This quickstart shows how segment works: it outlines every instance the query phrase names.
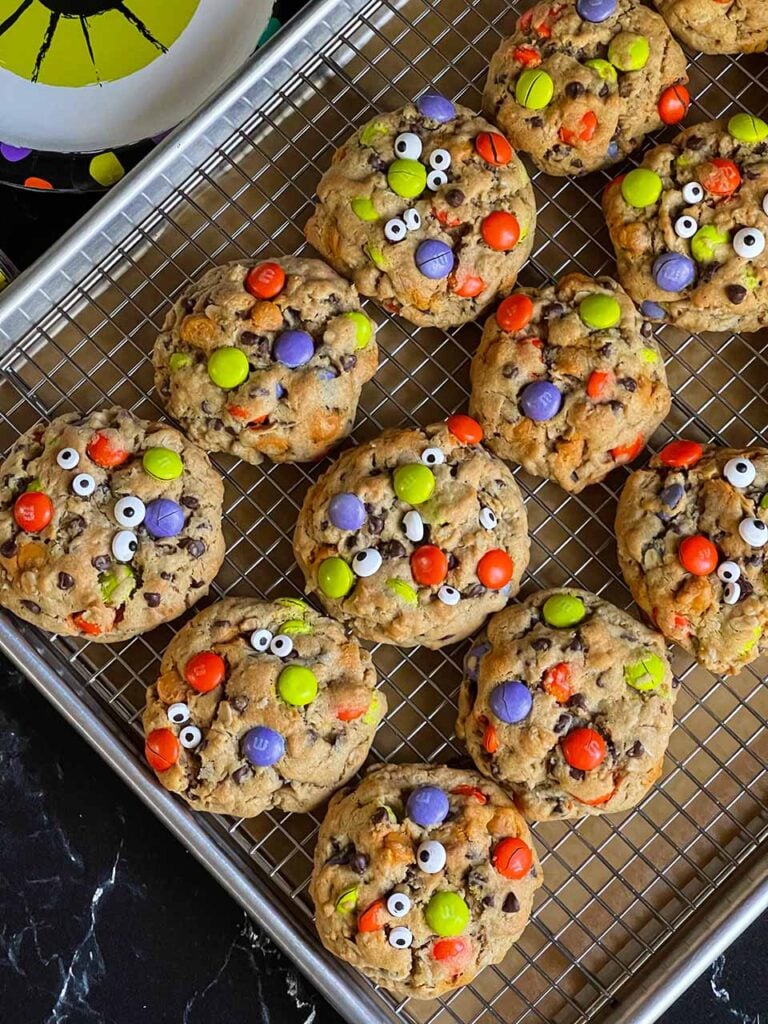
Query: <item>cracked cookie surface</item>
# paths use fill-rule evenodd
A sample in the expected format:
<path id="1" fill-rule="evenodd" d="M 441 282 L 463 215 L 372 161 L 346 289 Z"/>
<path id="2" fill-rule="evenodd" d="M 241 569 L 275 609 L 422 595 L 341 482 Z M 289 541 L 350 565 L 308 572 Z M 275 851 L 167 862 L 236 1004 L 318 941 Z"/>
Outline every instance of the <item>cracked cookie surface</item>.
<path id="1" fill-rule="evenodd" d="M 674 34 L 692 49 L 710 54 L 723 54 L 760 52 L 768 49 L 768 6 L 764 0 L 652 0 Z"/>

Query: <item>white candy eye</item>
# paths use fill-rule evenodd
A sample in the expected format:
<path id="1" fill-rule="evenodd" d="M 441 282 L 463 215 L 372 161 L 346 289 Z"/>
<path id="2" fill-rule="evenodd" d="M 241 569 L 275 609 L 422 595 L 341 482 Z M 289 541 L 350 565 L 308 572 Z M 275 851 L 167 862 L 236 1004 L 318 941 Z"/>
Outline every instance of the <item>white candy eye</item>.
<path id="1" fill-rule="evenodd" d="M 114 511 L 115 518 L 121 526 L 130 527 L 135 527 L 141 524 L 145 517 L 145 505 L 140 499 L 134 496 L 127 496 L 118 500 L 115 506 Z"/>
<path id="2" fill-rule="evenodd" d="M 448 180 L 447 174 L 442 170 L 432 169 L 427 176 L 427 187 L 432 191 L 437 191 L 437 189 L 446 184 Z"/>
<path id="3" fill-rule="evenodd" d="M 60 450 L 57 455 L 56 460 L 58 465 L 65 470 L 69 470 L 73 469 L 79 464 L 80 458 L 79 454 L 74 448 L 68 447 Z"/>
<path id="4" fill-rule="evenodd" d="M 430 167 L 436 170 L 447 170 L 451 165 L 451 155 L 446 149 L 438 148 L 431 153 L 429 157 L 429 163 Z"/>
<path id="5" fill-rule="evenodd" d="M 752 484 L 756 476 L 756 469 L 753 463 L 749 460 L 745 458 L 735 458 L 728 461 L 725 466 L 723 472 L 727 481 L 736 487 L 743 488 L 747 487 Z"/>
<path id="6" fill-rule="evenodd" d="M 421 217 L 417 210 L 411 208 L 404 211 L 402 217 L 404 223 L 408 231 L 417 231 L 421 226 Z"/>
<path id="7" fill-rule="evenodd" d="M 423 521 L 419 513 L 415 510 L 411 510 L 404 515 L 403 524 L 405 534 L 408 539 L 414 542 L 420 542 L 424 536 L 424 528 Z"/>
<path id="8" fill-rule="evenodd" d="M 271 653 L 278 657 L 285 658 L 293 651 L 294 645 L 290 636 L 283 634 L 279 634 L 271 640 L 270 647 Z"/>
<path id="9" fill-rule="evenodd" d="M 401 158 L 417 160 L 420 158 L 423 148 L 420 138 L 415 134 L 411 132 L 406 132 L 398 135 L 395 140 L 394 145 L 394 150 L 397 157 Z"/>
<path id="10" fill-rule="evenodd" d="M 704 197 L 704 188 L 697 182 L 690 182 L 683 186 L 682 193 L 683 199 L 689 204 L 695 204 L 701 202 Z"/>
<path id="11" fill-rule="evenodd" d="M 745 518 L 739 524 L 738 531 L 743 541 L 750 546 L 756 548 L 763 547 L 768 541 L 768 526 L 761 520 L 757 518 Z"/>
<path id="12" fill-rule="evenodd" d="M 392 242 L 400 242 L 406 237 L 407 231 L 406 224 L 402 219 L 395 217 L 387 221 L 384 228 L 385 237 Z"/>
<path id="13" fill-rule="evenodd" d="M 445 456 L 441 449 L 435 447 L 431 447 L 424 450 L 421 455 L 421 462 L 428 466 L 433 466 L 445 463 Z"/>
<path id="14" fill-rule="evenodd" d="M 413 939 L 413 935 L 409 928 L 402 926 L 397 926 L 391 930 L 388 940 L 390 945 L 399 949 L 406 949 L 411 946 Z"/>
<path id="15" fill-rule="evenodd" d="M 432 874 L 438 873 L 444 868 L 446 861 L 446 852 L 444 846 L 440 843 L 434 840 L 429 840 L 420 844 L 417 850 L 417 861 L 420 868 L 427 873 Z"/>
<path id="16" fill-rule="evenodd" d="M 374 549 L 366 549 L 355 554 L 352 560 L 351 566 L 354 573 L 360 577 L 369 577 L 378 571 L 382 563 L 382 558 L 378 551 Z"/>
<path id="17" fill-rule="evenodd" d="M 138 542 L 135 534 L 129 530 L 122 530 L 114 535 L 112 542 L 112 553 L 116 560 L 125 563 L 129 562 L 133 559 L 138 547 Z"/>
<path id="18" fill-rule="evenodd" d="M 392 893 L 387 900 L 387 910 L 392 916 L 400 918 L 406 916 L 410 910 L 412 905 L 410 898 L 406 894 L 400 893 Z"/>
<path id="19" fill-rule="evenodd" d="M 497 518 L 494 512 L 489 507 L 484 507 L 480 509 L 479 517 L 480 525 L 487 530 L 493 530 L 497 525 Z"/>
<path id="20" fill-rule="evenodd" d="M 763 198 L 762 203 L 762 208 L 764 213 L 768 214 L 768 193 L 766 193 Z"/>
<path id="21" fill-rule="evenodd" d="M 269 648 L 273 635 L 271 631 L 267 629 L 257 629 L 252 632 L 249 639 L 250 644 L 255 651 L 262 652 L 266 652 Z"/>
<path id="22" fill-rule="evenodd" d="M 95 490 L 96 486 L 95 479 L 90 474 L 82 473 L 74 477 L 71 484 L 73 492 L 79 496 L 86 497 L 91 495 Z"/>
<path id="23" fill-rule="evenodd" d="M 697 221 L 692 217 L 688 215 L 683 215 L 674 222 L 674 230 L 677 236 L 686 239 L 693 237 L 698 229 Z"/>
<path id="24" fill-rule="evenodd" d="M 174 724 L 181 725 L 188 721 L 190 716 L 190 712 L 186 703 L 178 702 L 171 705 L 167 711 L 167 718 Z"/>
<path id="25" fill-rule="evenodd" d="M 717 574 L 720 580 L 726 583 L 735 582 L 741 577 L 741 571 L 739 565 L 732 561 L 725 561 L 720 564 L 717 569 Z"/>
<path id="26" fill-rule="evenodd" d="M 187 725 L 179 732 L 179 740 L 182 746 L 186 749 L 193 749 L 201 743 L 202 739 L 202 735 L 200 730 L 197 726 L 191 725 Z"/>
<path id="27" fill-rule="evenodd" d="M 456 605 L 460 599 L 460 594 L 457 589 L 447 585 L 442 585 L 438 591 L 438 599 L 443 603 L 450 606 Z"/>
<path id="28" fill-rule="evenodd" d="M 733 605 L 737 603 L 741 595 L 741 588 L 739 582 L 731 582 L 726 584 L 723 593 L 723 599 L 726 604 Z"/>
<path id="29" fill-rule="evenodd" d="M 741 228 L 735 235 L 733 239 L 733 247 L 736 254 L 745 259 L 753 259 L 759 256 L 765 250 L 765 236 L 761 230 L 754 228 Z"/>

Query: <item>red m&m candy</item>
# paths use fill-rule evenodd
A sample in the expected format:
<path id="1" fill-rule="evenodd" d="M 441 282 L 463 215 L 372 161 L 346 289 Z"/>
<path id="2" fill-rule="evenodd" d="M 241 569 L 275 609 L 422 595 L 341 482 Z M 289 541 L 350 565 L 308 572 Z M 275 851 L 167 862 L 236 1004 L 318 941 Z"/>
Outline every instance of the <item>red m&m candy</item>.
<path id="1" fill-rule="evenodd" d="M 481 233 L 484 240 L 489 247 L 497 251 L 508 251 L 513 249 L 518 243 L 520 236 L 520 227 L 517 218 L 512 214 L 506 211 L 494 211 L 483 220 L 481 227 Z"/>
<path id="2" fill-rule="evenodd" d="M 606 745 L 604 739 L 596 730 L 586 727 L 581 727 L 573 730 L 562 740 L 561 746 L 565 760 L 571 767 L 584 771 L 592 770 L 602 763 L 606 755 Z"/>
<path id="3" fill-rule="evenodd" d="M 703 446 L 697 442 L 684 440 L 675 440 L 666 445 L 659 454 L 660 461 L 666 466 L 674 468 L 685 468 L 695 465 L 703 455 Z"/>
<path id="4" fill-rule="evenodd" d="M 669 87 L 662 91 L 657 106 L 660 119 L 666 124 L 670 125 L 678 123 L 683 120 L 688 111 L 690 104 L 690 96 L 688 90 L 682 85 L 678 84 Z"/>
<path id="5" fill-rule="evenodd" d="M 710 574 L 716 569 L 718 562 L 718 554 L 715 545 L 707 538 L 701 535 L 693 535 L 681 541 L 678 551 L 678 559 L 685 570 L 697 576 L 705 576 Z"/>
<path id="6" fill-rule="evenodd" d="M 517 837 L 508 837 L 503 839 L 495 846 L 492 856 L 492 862 L 495 869 L 506 878 L 513 880 L 523 879 L 529 872 L 533 863 L 533 858 L 531 849 L 523 840 Z"/>
<path id="7" fill-rule="evenodd" d="M 478 154 L 489 164 L 496 166 L 503 166 L 509 163 L 513 155 L 512 147 L 504 136 L 496 132 L 482 132 L 475 138 L 475 148 Z"/>
<path id="8" fill-rule="evenodd" d="M 421 585 L 428 586 L 436 586 L 443 582 L 447 575 L 448 569 L 448 558 L 438 546 L 426 544 L 419 547 L 412 553 L 410 561 L 412 575 L 415 581 Z"/>
<path id="9" fill-rule="evenodd" d="M 464 937 L 458 936 L 437 939 L 432 948 L 432 955 L 435 960 L 442 962 L 450 961 L 450 966 L 458 969 L 472 958 L 472 946 L 470 940 Z"/>
<path id="10" fill-rule="evenodd" d="M 167 728 L 161 728 L 150 731 L 145 742 L 145 757 L 152 768 L 158 772 L 163 772 L 174 766 L 178 761 L 180 746 L 177 738 L 173 731 Z"/>
<path id="11" fill-rule="evenodd" d="M 114 468 L 126 462 L 130 454 L 127 450 L 123 449 L 105 433 L 97 433 L 91 438 L 86 447 L 87 456 L 97 465 L 103 468 Z"/>
<path id="12" fill-rule="evenodd" d="M 542 683 L 543 689 L 559 703 L 566 703 L 574 693 L 570 681 L 570 666 L 566 663 L 559 663 L 546 671 Z"/>
<path id="13" fill-rule="evenodd" d="M 218 686 L 224 679 L 226 672 L 226 664 L 221 656 L 212 651 L 203 651 L 195 655 L 187 661 L 184 671 L 184 675 L 187 682 L 197 692 L 206 693 Z"/>
<path id="14" fill-rule="evenodd" d="M 14 504 L 13 515 L 17 524 L 25 533 L 40 533 L 50 522 L 53 515 L 53 503 L 47 495 L 38 491 L 27 491 L 20 495 Z"/>
<path id="15" fill-rule="evenodd" d="M 471 417 L 464 414 L 455 414 L 448 417 L 446 423 L 450 432 L 456 439 L 465 444 L 479 444 L 483 438 L 483 430 L 480 424 Z"/>
<path id="16" fill-rule="evenodd" d="M 701 179 L 701 183 L 706 190 L 716 195 L 729 195 L 735 191 L 741 183 L 741 175 L 739 169 L 733 161 L 720 158 L 713 158 L 709 163 L 709 168 Z"/>
<path id="17" fill-rule="evenodd" d="M 499 326 L 505 332 L 515 332 L 525 328 L 532 318 L 534 310 L 533 303 L 528 295 L 517 293 L 509 296 L 502 301 L 496 312 L 496 319 Z"/>
<path id="18" fill-rule="evenodd" d="M 498 590 L 504 587 L 511 580 L 514 569 L 514 563 L 508 554 L 502 549 L 492 549 L 482 556 L 477 566 L 476 573 L 481 583 L 490 590 Z"/>
<path id="19" fill-rule="evenodd" d="M 257 299 L 270 299 L 276 296 L 283 290 L 285 283 L 285 273 L 278 263 L 266 262 L 250 270 L 245 281 L 246 290 Z"/>

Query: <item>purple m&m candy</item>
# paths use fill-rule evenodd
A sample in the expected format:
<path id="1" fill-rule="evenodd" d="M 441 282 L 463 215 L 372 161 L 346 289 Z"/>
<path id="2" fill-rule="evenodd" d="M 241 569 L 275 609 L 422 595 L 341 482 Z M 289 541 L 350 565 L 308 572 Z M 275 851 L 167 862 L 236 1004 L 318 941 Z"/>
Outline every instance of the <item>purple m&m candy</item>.
<path id="1" fill-rule="evenodd" d="M 242 752 L 244 757 L 253 765 L 257 767 L 268 767 L 276 763 L 285 754 L 285 742 L 283 736 L 274 730 L 265 726 L 256 726 L 247 732 L 242 741 Z"/>
<path id="2" fill-rule="evenodd" d="M 576 9 L 580 17 L 589 22 L 594 23 L 599 23 L 609 18 L 615 13 L 617 6 L 617 0 L 577 0 Z"/>
<path id="3" fill-rule="evenodd" d="M 314 343 L 312 338 L 307 332 L 300 330 L 286 330 L 279 335 L 274 344 L 274 356 L 277 361 L 291 368 L 295 368 L 303 365 L 311 359 L 314 353 Z"/>
<path id="4" fill-rule="evenodd" d="M 427 239 L 418 245 L 415 255 L 415 262 L 417 267 L 424 276 L 430 279 L 440 279 L 448 276 L 452 271 L 454 260 L 453 250 L 443 241 L 432 239 Z"/>
<path id="5" fill-rule="evenodd" d="M 441 824 L 449 813 L 449 802 L 445 793 L 439 788 L 432 786 L 422 786 L 411 792 L 406 804 L 406 816 L 422 827 L 427 827 Z"/>
<path id="6" fill-rule="evenodd" d="M 607 150 L 607 155 L 610 159 L 614 159 L 618 157 L 619 153 L 619 149 L 618 145 L 615 141 L 611 141 L 608 145 Z"/>
<path id="7" fill-rule="evenodd" d="M 527 686 L 522 682 L 516 681 L 507 681 L 497 685 L 491 693 L 489 700 L 490 707 L 495 716 L 507 724 L 515 724 L 526 718 L 532 709 L 532 696 Z"/>
<path id="8" fill-rule="evenodd" d="M 435 91 L 430 91 L 425 93 L 416 100 L 415 105 L 421 115 L 440 123 L 445 123 L 453 119 L 456 115 L 454 104 L 445 97 Z"/>
<path id="9" fill-rule="evenodd" d="M 563 400 L 561 392 L 554 384 L 546 381 L 535 381 L 524 388 L 520 396 L 520 403 L 524 415 L 536 422 L 546 421 L 554 417 L 560 410 Z"/>
<path id="10" fill-rule="evenodd" d="M 182 507 L 172 499 L 160 498 L 152 501 L 147 505 L 143 524 L 149 533 L 156 538 L 166 538 L 173 537 L 179 534 L 184 526 L 185 519 Z"/>
<path id="11" fill-rule="evenodd" d="M 665 319 L 666 315 L 666 311 L 658 304 L 650 300 L 646 300 L 641 303 L 640 310 L 643 316 L 650 319 Z"/>
<path id="12" fill-rule="evenodd" d="M 348 492 L 336 494 L 331 500 L 328 507 L 329 519 L 333 526 L 341 530 L 350 531 L 358 530 L 364 523 L 366 516 L 364 504 L 356 495 Z"/>
<path id="13" fill-rule="evenodd" d="M 653 264 L 652 273 L 657 286 L 661 289 L 668 292 L 679 292 L 685 289 L 694 281 L 696 274 L 695 264 L 691 258 L 682 254 L 671 252 L 666 252 L 657 257 Z"/>

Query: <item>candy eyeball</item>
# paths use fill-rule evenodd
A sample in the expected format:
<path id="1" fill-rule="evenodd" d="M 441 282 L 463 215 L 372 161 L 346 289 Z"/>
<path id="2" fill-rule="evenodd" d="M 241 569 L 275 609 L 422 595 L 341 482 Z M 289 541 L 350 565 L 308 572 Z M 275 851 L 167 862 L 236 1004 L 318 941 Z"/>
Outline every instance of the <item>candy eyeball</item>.
<path id="1" fill-rule="evenodd" d="M 460 599 L 460 593 L 456 588 L 446 585 L 442 585 L 438 591 L 438 599 L 443 603 L 450 606 L 456 605 Z"/>
<path id="2" fill-rule="evenodd" d="M 431 191 L 435 191 L 448 182 L 447 174 L 442 170 L 432 169 L 427 176 L 427 186 Z"/>
<path id="3" fill-rule="evenodd" d="M 369 577 L 378 571 L 382 563 L 382 557 L 379 552 L 374 549 L 366 549 L 356 553 L 352 560 L 351 566 L 354 573 L 359 577 Z"/>
<path id="4" fill-rule="evenodd" d="M 723 600 L 728 605 L 733 605 L 737 603 L 741 595 L 741 588 L 739 582 L 732 582 L 727 583 L 723 591 Z"/>
<path id="5" fill-rule="evenodd" d="M 497 525 L 497 518 L 494 512 L 489 507 L 484 507 L 480 509 L 479 517 L 480 525 L 487 531 L 493 530 Z"/>
<path id="6" fill-rule="evenodd" d="M 249 639 L 251 647 L 258 652 L 262 653 L 267 651 L 273 638 L 272 632 L 267 629 L 257 629 L 252 632 Z"/>
<path id="7" fill-rule="evenodd" d="M 202 742 L 202 735 L 200 730 L 197 726 L 191 725 L 187 725 L 179 732 L 179 740 L 182 746 L 186 749 L 194 749 Z"/>
<path id="8" fill-rule="evenodd" d="M 394 145 L 394 150 L 397 157 L 407 159 L 418 160 L 421 156 L 423 148 L 421 140 L 415 133 L 410 132 L 406 132 L 398 135 L 395 140 Z"/>
<path id="9" fill-rule="evenodd" d="M 732 561 L 724 561 L 717 567 L 717 575 L 720 580 L 726 583 L 736 582 L 741 577 L 741 571 L 739 565 Z"/>
<path id="10" fill-rule="evenodd" d="M 434 447 L 428 447 L 421 455 L 421 462 L 430 467 L 445 463 L 445 456 L 441 449 Z"/>
<path id="11" fill-rule="evenodd" d="M 764 213 L 768 216 L 768 191 L 764 196 L 762 202 L 762 208 Z"/>
<path id="12" fill-rule="evenodd" d="M 749 460 L 745 458 L 735 458 L 728 461 L 723 470 L 726 480 L 734 486 L 740 488 L 745 488 L 752 484 L 756 476 L 756 469 L 753 463 Z"/>
<path id="13" fill-rule="evenodd" d="M 402 219 L 395 217 L 387 221 L 384 228 L 385 237 L 392 242 L 399 242 L 405 239 L 407 232 L 407 228 L 405 223 Z"/>
<path id="14" fill-rule="evenodd" d="M 294 645 L 290 636 L 283 634 L 278 634 L 270 641 L 270 650 L 272 654 L 278 657 L 283 658 L 287 657 L 294 649 Z"/>
<path id="15" fill-rule="evenodd" d="M 69 470 L 73 469 L 79 464 L 80 458 L 79 454 L 74 448 L 68 447 L 60 450 L 57 455 L 56 459 L 57 463 L 62 469 Z"/>
<path id="16" fill-rule="evenodd" d="M 429 157 L 429 164 L 432 169 L 445 171 L 450 167 L 452 162 L 450 153 L 446 149 L 438 148 L 433 151 Z"/>
<path id="17" fill-rule="evenodd" d="M 74 477 L 71 484 L 72 491 L 77 495 L 83 497 L 90 496 L 95 491 L 96 485 L 95 479 L 90 474 L 82 473 Z"/>
<path id="18" fill-rule="evenodd" d="M 417 862 L 420 868 L 427 873 L 432 874 L 438 873 L 444 868 L 446 861 L 446 852 L 444 846 L 440 843 L 434 840 L 429 840 L 420 844 L 417 850 Z"/>
<path id="19" fill-rule="evenodd" d="M 679 237 L 686 239 L 693 237 L 698 229 L 698 223 L 694 218 L 688 215 L 683 215 L 676 219 L 674 223 L 674 228 L 675 234 Z"/>
<path id="20" fill-rule="evenodd" d="M 768 541 L 768 527 L 765 522 L 757 518 L 744 518 L 739 524 L 738 531 L 743 541 L 749 546 L 757 548 L 763 547 Z"/>
<path id="21" fill-rule="evenodd" d="M 391 930 L 388 939 L 390 945 L 399 949 L 406 949 L 411 946 L 413 939 L 413 935 L 409 928 L 402 926 L 397 926 Z"/>
<path id="22" fill-rule="evenodd" d="M 422 518 L 416 510 L 411 510 L 405 514 L 403 521 L 403 526 L 406 537 L 410 540 L 416 543 L 420 542 L 424 536 L 424 526 Z"/>
<path id="23" fill-rule="evenodd" d="M 754 228 L 740 228 L 733 237 L 733 248 L 737 255 L 746 259 L 753 259 L 759 256 L 765 250 L 765 236 L 761 230 Z"/>
<path id="24" fill-rule="evenodd" d="M 138 497 L 132 496 L 125 496 L 117 501 L 114 510 L 115 519 L 121 526 L 130 527 L 135 527 L 139 525 L 144 521 L 146 510 L 144 503 Z"/>
<path id="25" fill-rule="evenodd" d="M 683 200 L 689 204 L 695 204 L 701 202 L 704 197 L 704 190 L 701 184 L 697 182 L 688 182 L 682 189 Z"/>
<path id="26" fill-rule="evenodd" d="M 176 702 L 169 706 L 167 713 L 168 720 L 175 724 L 180 725 L 189 720 L 190 712 L 186 703 L 180 702 Z"/>
<path id="27" fill-rule="evenodd" d="M 412 905 L 410 898 L 406 894 L 397 892 L 391 894 L 387 900 L 387 910 L 392 916 L 400 918 L 406 916 L 410 910 Z"/>
<path id="28" fill-rule="evenodd" d="M 407 229 L 411 232 L 419 230 L 422 222 L 420 215 L 417 210 L 412 208 L 404 211 L 402 217 L 404 223 Z"/>
<path id="29" fill-rule="evenodd" d="M 133 558 L 138 548 L 138 542 L 135 534 L 129 530 L 120 530 L 113 538 L 111 547 L 114 558 L 118 561 L 124 563 L 130 562 Z"/>

